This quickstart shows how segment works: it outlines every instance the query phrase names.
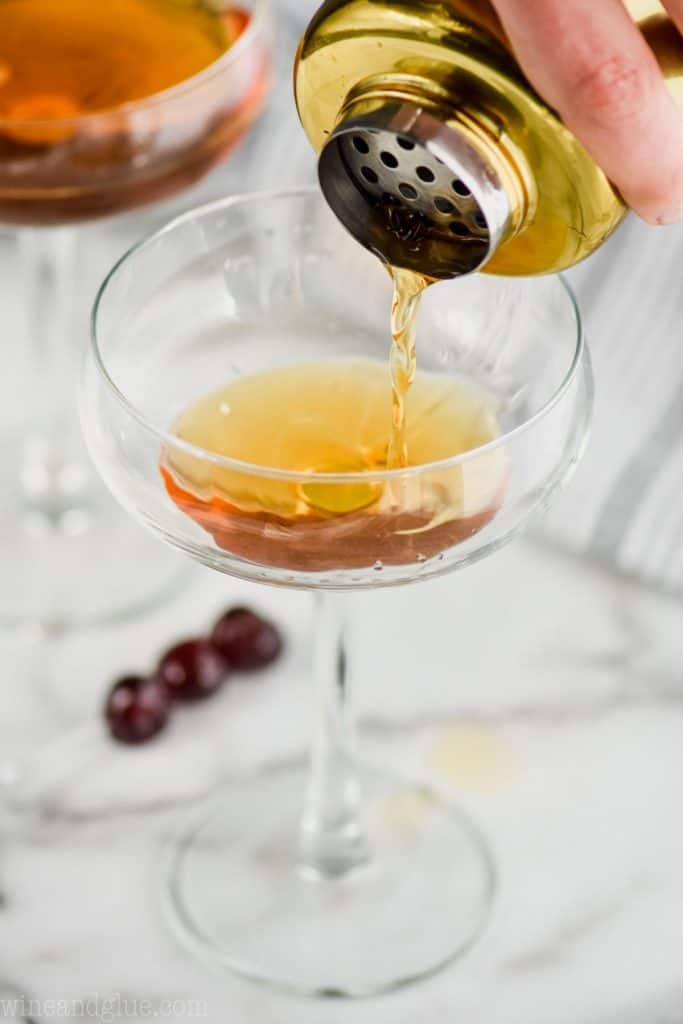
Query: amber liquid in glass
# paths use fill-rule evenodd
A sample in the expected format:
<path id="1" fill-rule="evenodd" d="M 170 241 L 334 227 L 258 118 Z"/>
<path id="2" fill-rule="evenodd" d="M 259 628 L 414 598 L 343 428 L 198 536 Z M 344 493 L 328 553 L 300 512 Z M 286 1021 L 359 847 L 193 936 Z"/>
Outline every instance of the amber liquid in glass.
<path id="1" fill-rule="evenodd" d="M 204 71 L 224 54 L 246 29 L 250 15 L 240 7 L 211 5 L 189 0 L 0 0 L 0 221 L 24 223 L 59 223 L 111 212 L 147 202 L 185 186 L 205 172 L 236 140 L 259 108 L 266 74 L 265 57 L 245 65 L 240 82 L 216 75 L 213 82 L 189 84 L 187 91 L 161 95 Z M 152 96 L 156 100 L 143 111 L 134 107 Z"/>
<path id="2" fill-rule="evenodd" d="M 242 377 L 189 406 L 173 427 L 178 437 L 206 450 L 265 469 L 262 475 L 256 470 L 221 467 L 175 449 L 164 452 L 161 469 L 167 489 L 174 502 L 213 536 L 218 546 L 250 561 L 291 570 L 316 571 L 421 562 L 472 535 L 489 521 L 499 506 L 506 482 L 505 460 L 497 449 L 478 455 L 469 465 L 439 468 L 388 480 L 363 480 L 362 474 L 387 469 L 394 457 L 407 467 L 436 463 L 492 441 L 500 434 L 492 397 L 468 381 L 438 374 L 409 372 L 409 391 L 402 356 L 395 356 L 394 375 L 399 382 L 401 415 L 398 423 L 396 383 L 391 388 L 386 365 L 372 360 L 346 360 L 306 363 Z M 354 479 L 306 480 L 306 473 L 357 474 Z M 280 480 L 268 474 L 269 469 L 285 469 L 294 477 Z"/>

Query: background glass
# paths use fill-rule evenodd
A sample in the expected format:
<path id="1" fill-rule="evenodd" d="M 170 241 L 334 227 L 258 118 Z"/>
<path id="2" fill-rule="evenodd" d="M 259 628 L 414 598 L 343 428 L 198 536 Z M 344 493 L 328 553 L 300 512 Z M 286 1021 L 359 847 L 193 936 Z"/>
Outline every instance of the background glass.
<path id="1" fill-rule="evenodd" d="M 81 351 L 75 321 L 76 304 L 83 301 L 77 224 L 153 202 L 189 187 L 231 151 L 260 111 L 268 83 L 270 46 L 267 0 L 247 0 L 241 5 L 252 16 L 249 25 L 225 54 L 198 74 L 165 91 L 106 111 L 47 121 L 0 120 L 0 222 L 18 227 L 22 288 L 20 300 L 26 314 L 18 333 L 26 334 L 31 350 L 26 380 L 11 379 L 17 413 L 3 441 L 0 465 L 4 499 L 0 512 L 0 560 L 4 570 L 0 587 L 0 622 L 28 621 L 58 628 L 119 615 L 148 603 L 167 588 L 178 567 L 112 509 L 84 461 L 75 411 L 74 388 Z"/>

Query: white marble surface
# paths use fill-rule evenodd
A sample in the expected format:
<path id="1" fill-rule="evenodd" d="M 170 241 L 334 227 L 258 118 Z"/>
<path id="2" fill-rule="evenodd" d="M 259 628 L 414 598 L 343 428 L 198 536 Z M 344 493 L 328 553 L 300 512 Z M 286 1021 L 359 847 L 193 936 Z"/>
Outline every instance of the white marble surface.
<path id="1" fill-rule="evenodd" d="M 33 809 L 5 816 L 0 854 L 0 988 L 25 994 L 24 1020 L 96 1019 L 95 1008 L 114 1007 L 112 1019 L 143 1020 L 161 1013 L 162 999 L 201 1000 L 202 1019 L 219 1024 L 366 1024 L 442 1021 L 476 1024 L 672 1024 L 683 1020 L 683 825 L 680 814 L 683 771 L 683 636 L 680 606 L 526 541 L 453 578 L 356 599 L 354 670 L 365 749 L 375 757 L 432 778 L 468 808 L 487 832 L 499 859 L 503 883 L 492 923 L 481 943 L 453 969 L 398 995 L 354 1004 L 310 1002 L 269 992 L 207 969 L 174 944 L 158 911 L 158 868 L 162 847 L 179 817 L 201 796 L 233 773 L 305 747 L 310 718 L 308 596 L 252 588 L 198 569 L 180 598 L 136 624 L 43 643 L 32 635 L 0 639 L 2 674 L 0 733 L 4 757 L 23 756 L 35 791 Z M 287 632 L 288 656 L 264 678 L 229 685 L 215 701 L 179 716 L 163 739 L 143 750 L 117 748 L 105 736 L 96 718 L 109 681 L 121 671 L 148 667 L 165 643 L 205 626 L 224 605 L 246 598 L 273 615 Z M 66 1016 L 48 1001 L 73 1001 Z M 175 1019 L 194 1019 L 181 1002 Z M 0 1000 L 0 1019 L 14 1019 Z M 90 999 L 84 1019 L 77 1001 Z"/>
<path id="2" fill-rule="evenodd" d="M 173 1019 L 192 1020 L 192 1000 L 209 1024 L 681 1024 L 683 1019 L 683 643 L 680 605 L 524 541 L 460 575 L 418 587 L 356 600 L 354 669 L 365 749 L 374 757 L 432 779 L 472 812 L 496 848 L 502 887 L 491 926 L 479 945 L 455 967 L 399 995 L 353 1004 L 311 1002 L 274 994 L 208 969 L 189 957 L 167 933 L 158 908 L 159 863 L 164 844 L 182 815 L 225 777 L 305 748 L 310 725 L 309 602 L 305 595 L 255 589 L 198 569 L 179 599 L 135 624 L 45 642 L 33 634 L 0 638 L 0 763 L 23 762 L 34 798 L 30 810 L 0 813 L 0 1020 L 146 1020 L 163 1015 L 164 1000 L 179 1000 Z M 143 750 L 122 750 L 107 739 L 99 719 L 103 694 L 118 673 L 147 668 L 169 641 L 205 627 L 223 606 L 244 598 L 272 614 L 287 631 L 288 656 L 262 680 L 232 684 L 213 702 L 179 716 L 163 739 Z M 213 176 L 182 205 L 231 190 L 301 179 L 310 172 L 291 156 L 296 125 L 292 110 L 290 130 L 272 141 L 270 127 L 253 136 L 251 173 L 231 163 L 229 177 Z M 106 240 L 89 228 L 88 273 L 82 284 L 84 315 L 95 283 L 143 226 L 138 215 Z M 0 239 L 5 331 L 15 263 L 8 239 Z M 11 377 L 0 377 L 0 427 L 12 416 Z M 164 220 L 170 207 L 143 216 Z M 287 3 L 300 18 L 301 0 Z M 390 643 L 397 622 L 401 639 Z"/>

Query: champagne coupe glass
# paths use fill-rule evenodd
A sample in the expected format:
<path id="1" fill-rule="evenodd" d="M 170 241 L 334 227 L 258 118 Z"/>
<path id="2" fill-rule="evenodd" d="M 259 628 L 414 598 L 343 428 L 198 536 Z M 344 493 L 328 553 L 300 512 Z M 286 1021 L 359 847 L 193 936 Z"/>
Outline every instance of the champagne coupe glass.
<path id="1" fill-rule="evenodd" d="M 356 761 L 347 657 L 347 592 L 416 582 L 461 568 L 493 552 L 514 536 L 566 481 L 584 448 L 591 408 L 592 379 L 578 311 L 569 289 L 560 278 L 502 279 L 478 275 L 434 286 L 425 296 L 418 329 L 419 374 L 465 375 L 494 395 L 502 435 L 480 448 L 435 463 L 374 472 L 305 472 L 235 461 L 181 440 L 171 429 L 181 411 L 226 380 L 311 360 L 372 359 L 388 371 L 390 286 L 382 265 L 347 236 L 314 189 L 230 198 L 187 213 L 138 246 L 119 262 L 100 289 L 93 316 L 93 346 L 85 367 L 81 417 L 90 449 L 106 482 L 131 513 L 174 546 L 223 573 L 278 586 L 309 589 L 316 594 L 315 655 L 318 715 L 311 763 L 282 764 L 232 783 L 197 813 L 170 848 L 164 900 L 168 916 L 185 943 L 205 958 L 255 979 L 310 994 L 369 995 L 415 980 L 452 961 L 472 944 L 487 919 L 496 880 L 492 858 L 483 837 L 466 815 L 428 786 Z M 234 503 L 213 503 L 200 491 L 183 505 L 160 466 L 183 466 L 206 483 L 217 470 Z M 299 499 L 336 513 L 313 520 L 244 511 L 255 494 Z"/>
<path id="2" fill-rule="evenodd" d="M 54 116 L 49 97 L 39 96 L 32 117 L 9 116 L 0 103 L 0 224 L 17 230 L 22 295 L 12 303 L 3 298 L 3 327 L 8 334 L 27 334 L 30 353 L 8 353 L 0 392 L 3 414 L 0 468 L 4 496 L 0 506 L 0 624 L 27 622 L 60 629 L 115 617 L 149 604 L 167 590 L 178 568 L 163 549 L 122 516 L 86 463 L 77 422 L 75 392 L 82 351 L 74 321 L 75 304 L 83 300 L 79 223 L 148 204 L 187 188 L 227 155 L 260 111 L 267 85 L 269 61 L 268 0 L 239 0 L 240 34 L 222 56 L 191 77 L 170 88 L 101 112 L 72 114 L 65 99 L 67 116 Z M 211 10 L 235 19 L 238 9 L 224 0 L 212 0 Z M 21 306 L 21 324 L 7 324 L 7 306 Z M 74 61 L 92 62 L 93 56 L 74 44 Z M 137 74 L 134 49 L 120 58 L 132 62 L 128 74 Z M 0 59 L 5 85 L 13 70 Z M 22 362 L 31 364 L 23 380 L 18 371 Z"/>

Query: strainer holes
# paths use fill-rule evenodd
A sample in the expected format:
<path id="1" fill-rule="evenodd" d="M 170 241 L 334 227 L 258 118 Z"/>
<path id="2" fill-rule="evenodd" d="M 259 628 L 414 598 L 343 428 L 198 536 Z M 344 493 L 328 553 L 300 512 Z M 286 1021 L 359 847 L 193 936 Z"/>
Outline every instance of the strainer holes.
<path id="1" fill-rule="evenodd" d="M 364 165 L 361 169 L 361 174 L 366 181 L 371 184 L 377 184 L 379 179 L 377 174 L 372 168 Z"/>
<path id="2" fill-rule="evenodd" d="M 486 220 L 484 216 L 481 212 L 477 212 L 475 216 L 475 222 L 478 227 L 485 230 L 489 228 Z"/>
<path id="3" fill-rule="evenodd" d="M 353 144 L 356 151 L 364 155 L 368 155 L 370 148 L 366 140 L 361 136 L 353 136 Z"/>
<path id="4" fill-rule="evenodd" d="M 469 235 L 469 231 L 466 225 L 459 221 L 454 221 L 449 224 L 449 228 L 450 232 L 458 237 L 464 238 Z"/>
<path id="5" fill-rule="evenodd" d="M 390 169 L 394 169 L 398 167 L 399 163 L 398 159 L 391 153 L 387 151 L 380 152 L 380 158 L 383 164 Z"/>
<path id="6" fill-rule="evenodd" d="M 456 209 L 455 205 L 449 200 L 444 197 L 438 197 L 434 200 L 434 204 L 437 210 L 442 213 L 447 215 L 455 213 Z"/>
<path id="7" fill-rule="evenodd" d="M 463 198 L 467 198 L 471 196 L 471 191 L 465 183 L 459 179 L 457 179 L 452 182 L 452 188 L 455 193 L 459 196 Z"/>
<path id="8" fill-rule="evenodd" d="M 407 199 L 411 200 L 415 200 L 417 198 L 418 194 L 417 190 L 411 185 L 407 183 L 400 183 L 399 186 L 399 190 L 402 196 Z"/>
<path id="9" fill-rule="evenodd" d="M 411 139 L 404 137 L 398 137 L 397 142 L 400 147 L 407 151 L 412 151 L 415 147 L 415 143 Z"/>
<path id="10" fill-rule="evenodd" d="M 417 175 L 419 179 L 423 182 L 427 183 L 431 183 L 435 181 L 435 175 L 433 171 L 428 167 L 424 166 L 418 166 L 416 170 Z"/>

